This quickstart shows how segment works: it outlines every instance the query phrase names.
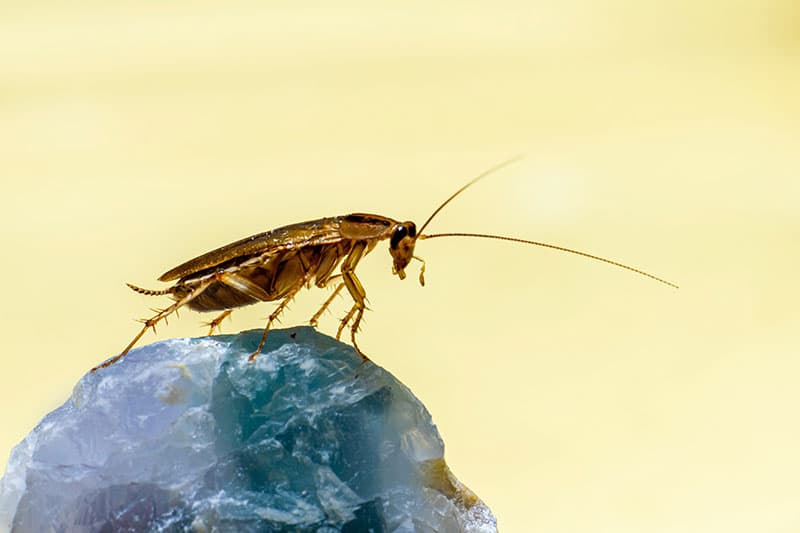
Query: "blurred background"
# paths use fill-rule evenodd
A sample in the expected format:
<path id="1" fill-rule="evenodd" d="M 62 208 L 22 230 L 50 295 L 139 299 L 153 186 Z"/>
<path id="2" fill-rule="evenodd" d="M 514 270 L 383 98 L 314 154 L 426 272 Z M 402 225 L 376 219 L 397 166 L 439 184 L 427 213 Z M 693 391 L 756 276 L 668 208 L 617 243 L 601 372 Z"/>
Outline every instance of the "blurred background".
<path id="1" fill-rule="evenodd" d="M 608 265 L 549 250 L 488 241 L 447 239 L 420 242 L 416 252 L 427 261 L 426 287 L 417 285 L 415 264 L 404 282 L 393 276 L 384 244 L 363 260 L 358 271 L 371 303 L 359 345 L 406 384 L 427 404 L 444 437 L 450 468 L 494 509 L 502 531 L 591 532 L 796 532 L 800 527 L 800 389 L 800 281 L 800 4 L 791 0 L 688 1 L 572 0 L 557 2 L 321 2 L 66 2 L 7 0 L 0 5 L 0 228 L 3 288 L 0 388 L 0 455 L 4 464 L 10 450 L 47 412 L 63 403 L 84 371 L 123 348 L 139 328 L 133 321 L 168 300 L 133 294 L 123 282 L 159 289 L 158 275 L 189 258 L 238 238 L 290 223 L 360 210 L 420 222 L 466 180 L 518 152 L 526 159 L 477 184 L 439 215 L 429 230 L 494 232 L 574 247 L 644 269 L 682 285 L 679 291 Z M 205 315 L 186 312 L 142 341 L 205 334 Z M 304 324 L 328 293 L 304 291 L 282 324 Z M 272 304 L 236 311 L 223 332 L 260 328 Z M 341 298 L 320 325 L 330 335 L 349 304 Z"/>

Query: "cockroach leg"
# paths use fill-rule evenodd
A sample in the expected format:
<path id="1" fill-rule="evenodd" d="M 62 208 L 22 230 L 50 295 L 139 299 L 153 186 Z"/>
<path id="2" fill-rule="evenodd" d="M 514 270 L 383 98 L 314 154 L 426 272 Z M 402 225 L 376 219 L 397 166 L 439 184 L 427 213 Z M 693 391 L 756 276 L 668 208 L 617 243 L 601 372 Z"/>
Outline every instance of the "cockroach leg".
<path id="1" fill-rule="evenodd" d="M 338 328 L 336 336 L 336 340 L 340 340 L 341 335 L 344 329 L 355 313 L 357 309 L 358 305 L 354 304 L 345 316 L 341 319 L 340 324 Z"/>
<path id="2" fill-rule="evenodd" d="M 168 307 L 158 312 L 152 317 L 143 321 L 144 325 L 140 331 L 121 353 L 101 364 L 91 369 L 92 373 L 101 368 L 107 367 L 115 363 L 124 357 L 142 337 L 149 328 L 155 329 L 155 325 L 160 321 L 191 301 L 198 296 L 216 280 L 212 277 L 203 281 L 194 289 L 184 297 Z"/>
<path id="3" fill-rule="evenodd" d="M 209 322 L 203 324 L 210 327 L 208 335 L 210 336 L 214 334 L 214 329 L 220 330 L 220 326 L 223 320 L 229 316 L 230 316 L 233 310 L 228 308 L 219 315 Z"/>
<path id="4" fill-rule="evenodd" d="M 370 361 L 369 357 L 361 350 L 357 344 L 355 337 L 357 331 L 365 309 L 367 308 L 361 303 L 356 302 L 341 321 L 335 339 L 340 340 L 341 335 L 348 323 L 354 316 L 356 317 L 351 327 L 351 339 L 356 352 L 361 356 L 364 361 Z"/>
<path id="5" fill-rule="evenodd" d="M 358 243 L 344 260 L 341 268 L 342 272 L 343 282 L 354 301 L 353 306 L 341 323 L 337 335 L 337 340 L 340 336 L 342 331 L 351 318 L 355 315 L 355 319 L 351 327 L 351 338 L 354 347 L 364 360 L 370 360 L 358 346 L 355 339 L 357 331 L 365 309 L 366 292 L 355 273 L 355 268 L 361 257 L 366 245 L 363 243 Z"/>
<path id="6" fill-rule="evenodd" d="M 256 350 L 248 357 L 248 362 L 253 363 L 255 359 L 261 352 L 264 346 L 270 329 L 272 324 L 295 296 L 304 286 L 307 280 L 305 278 L 301 278 L 300 282 L 296 284 L 284 298 L 273 312 L 269 316 L 260 342 Z"/>
<path id="7" fill-rule="evenodd" d="M 362 304 L 357 311 L 356 317 L 351 327 L 351 339 L 353 346 L 358 354 L 361 356 L 364 362 L 370 361 L 369 357 L 361 350 L 356 341 L 356 334 L 358 330 L 365 308 Z"/>
<path id="8" fill-rule="evenodd" d="M 318 321 L 319 319 L 329 306 L 335 298 L 341 291 L 345 286 L 344 282 L 340 282 L 329 297 L 326 300 L 320 308 L 312 317 L 309 321 L 309 324 L 313 327 L 317 328 Z"/>

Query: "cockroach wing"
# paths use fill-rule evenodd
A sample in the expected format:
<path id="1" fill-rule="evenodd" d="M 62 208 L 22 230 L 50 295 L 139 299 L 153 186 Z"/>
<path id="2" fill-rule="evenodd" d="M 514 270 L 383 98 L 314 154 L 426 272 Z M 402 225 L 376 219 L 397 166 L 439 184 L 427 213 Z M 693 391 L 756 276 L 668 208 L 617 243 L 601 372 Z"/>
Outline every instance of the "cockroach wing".
<path id="1" fill-rule="evenodd" d="M 172 281 L 227 262 L 239 258 L 247 258 L 270 251 L 279 252 L 294 248 L 300 248 L 310 245 L 320 245 L 337 243 L 342 240 L 340 229 L 340 217 L 329 217 L 311 221 L 289 225 L 242 239 L 201 255 L 182 264 L 166 272 L 159 277 L 159 281 Z"/>

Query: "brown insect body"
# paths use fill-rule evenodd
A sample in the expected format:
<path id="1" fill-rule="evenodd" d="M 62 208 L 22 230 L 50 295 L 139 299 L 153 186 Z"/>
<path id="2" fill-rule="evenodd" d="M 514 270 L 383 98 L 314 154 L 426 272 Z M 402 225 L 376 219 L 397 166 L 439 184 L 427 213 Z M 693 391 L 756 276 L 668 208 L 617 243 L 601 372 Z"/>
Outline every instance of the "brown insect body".
<path id="1" fill-rule="evenodd" d="M 171 287 L 161 290 L 151 290 L 129 285 L 134 291 L 148 295 L 170 295 L 174 303 L 143 322 L 144 326 L 122 352 L 92 370 L 111 365 L 126 355 L 150 327 L 155 330 L 156 324 L 184 306 L 199 311 L 222 311 L 209 323 L 211 335 L 232 309 L 264 301 L 281 301 L 269 317 L 258 347 L 250 356 L 250 362 L 261 352 L 272 324 L 296 294 L 304 287 L 325 287 L 336 280 L 335 290 L 309 321 L 312 327 L 341 290 L 346 288 L 353 301 L 352 307 L 340 322 L 336 337 L 340 338 L 342 332 L 349 323 L 353 346 L 364 359 L 368 359 L 356 344 L 356 335 L 365 309 L 366 293 L 355 272 L 356 264 L 381 241 L 389 239 L 389 251 L 393 259 L 392 272 L 405 280 L 405 269 L 413 258 L 422 262 L 419 278 L 420 284 L 424 285 L 425 262 L 414 255 L 416 240 L 440 237 L 471 237 L 504 240 L 554 249 L 590 258 L 629 270 L 674 287 L 672 283 L 632 267 L 584 252 L 550 244 L 504 236 L 470 233 L 422 234 L 429 222 L 454 198 L 471 185 L 514 159 L 505 162 L 481 174 L 459 189 L 437 208 L 418 231 L 413 221 L 402 222 L 380 215 L 360 213 L 324 218 L 282 227 L 237 241 L 192 259 L 164 273 L 158 280 L 166 282 L 176 281 Z"/>
<path id="2" fill-rule="evenodd" d="M 356 225 L 347 219 L 358 215 L 325 218 L 284 227 L 252 236 L 197 257 L 163 274 L 159 281 L 180 280 L 172 287 L 174 299 L 180 300 L 205 280 L 224 272 L 233 273 L 253 283 L 254 287 L 238 286 L 226 280 L 215 280 L 186 305 L 197 311 L 220 311 L 264 301 L 275 301 L 289 295 L 302 277 L 307 285 L 326 286 L 341 260 L 351 252 L 355 243 L 360 240 L 370 243 L 364 251 L 364 255 L 373 249 L 377 240 L 388 238 L 384 233 L 396 222 L 385 217 L 375 217 L 373 223 Z"/>
<path id="3" fill-rule="evenodd" d="M 354 271 L 359 260 L 373 249 L 378 241 L 401 235 L 389 250 L 394 258 L 393 271 L 404 279 L 404 269 L 412 257 L 416 232 L 413 222 L 402 223 L 380 215 L 356 213 L 348 215 L 324 218 L 291 225 L 251 236 L 211 251 L 181 264 L 160 276 L 159 281 L 177 281 L 172 287 L 162 290 L 149 290 L 128 284 L 134 291 L 148 295 L 170 295 L 176 303 L 144 322 L 142 330 L 120 354 L 92 370 L 113 364 L 128 352 L 148 329 L 184 305 L 197 311 L 224 311 L 209 323 L 212 332 L 233 309 L 263 301 L 283 301 L 270 316 L 259 346 L 251 356 L 251 361 L 261 351 L 271 324 L 294 296 L 305 286 L 326 287 L 331 280 L 341 279 L 334 292 L 309 322 L 314 324 L 342 288 L 347 288 L 354 301 L 353 307 L 341 322 L 336 339 L 352 319 L 352 342 L 358 353 L 367 359 L 356 343 L 355 336 L 364 311 L 366 294 Z M 333 273 L 341 263 L 341 274 Z"/>

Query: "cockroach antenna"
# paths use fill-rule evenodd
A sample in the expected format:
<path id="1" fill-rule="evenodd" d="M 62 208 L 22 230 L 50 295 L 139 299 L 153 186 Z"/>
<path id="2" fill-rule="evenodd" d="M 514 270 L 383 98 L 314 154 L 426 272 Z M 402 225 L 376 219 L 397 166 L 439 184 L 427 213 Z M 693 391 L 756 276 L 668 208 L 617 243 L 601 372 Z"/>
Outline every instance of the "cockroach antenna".
<path id="1" fill-rule="evenodd" d="M 523 155 L 517 155 L 483 172 L 465 184 L 442 203 L 429 217 L 418 232 L 418 239 L 427 239 L 445 237 L 465 237 L 491 239 L 507 241 L 548 248 L 581 256 L 609 264 L 644 276 L 674 288 L 680 288 L 676 284 L 634 267 L 615 261 L 585 252 L 547 243 L 500 235 L 478 233 L 454 232 L 431 234 L 423 234 L 423 231 L 435 216 L 448 204 L 462 192 L 484 178 L 505 167 L 522 159 Z"/>

